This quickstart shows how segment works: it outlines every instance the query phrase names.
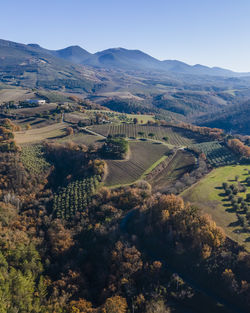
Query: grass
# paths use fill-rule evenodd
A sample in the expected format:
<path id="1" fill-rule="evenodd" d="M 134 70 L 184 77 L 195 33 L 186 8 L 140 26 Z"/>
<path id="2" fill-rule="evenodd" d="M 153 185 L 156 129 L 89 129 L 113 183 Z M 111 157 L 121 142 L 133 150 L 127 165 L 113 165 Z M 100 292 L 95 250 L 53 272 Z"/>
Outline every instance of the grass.
<path id="1" fill-rule="evenodd" d="M 179 146 L 185 146 L 193 144 L 202 141 L 203 139 L 202 137 L 190 131 L 180 129 L 172 127 L 165 127 L 142 125 L 127 124 L 123 123 L 118 125 L 94 125 L 88 128 L 104 136 L 119 134 L 125 134 L 129 138 L 137 138 L 152 139 L 164 142 L 163 137 L 168 137 L 167 143 L 172 145 Z M 150 133 L 154 135 L 150 137 Z M 142 134 L 138 134 L 141 132 Z"/>
<path id="2" fill-rule="evenodd" d="M 31 143 L 40 142 L 44 140 L 54 139 L 57 137 L 63 136 L 65 133 L 64 129 L 66 127 L 64 123 L 55 123 L 52 125 L 47 126 L 40 128 L 32 129 L 24 131 L 15 132 L 15 139 L 17 144 L 24 144 Z"/>
<path id="3" fill-rule="evenodd" d="M 212 216 L 217 225 L 222 227 L 225 231 L 226 235 L 241 244 L 245 244 L 248 250 L 250 251 L 250 234 L 242 232 L 241 226 L 239 226 L 237 222 L 238 220 L 236 214 L 233 212 L 227 212 L 227 205 L 220 194 L 224 191 L 221 188 L 223 182 L 235 183 L 235 176 L 238 175 L 239 177 L 239 181 L 242 182 L 247 177 L 245 169 L 250 170 L 250 165 L 234 165 L 232 166 L 227 166 L 215 169 L 211 172 L 204 178 L 200 181 L 182 193 L 184 200 L 187 200 L 201 208 L 204 213 L 207 213 Z M 250 187 L 248 187 L 248 194 L 250 191 Z"/>
<path id="4" fill-rule="evenodd" d="M 149 142 L 134 142 L 129 143 L 130 149 L 130 155 L 128 160 L 106 160 L 108 167 L 108 174 L 105 181 L 105 185 L 114 187 L 127 184 L 130 184 L 142 178 L 144 174 L 148 169 L 153 167 L 159 159 L 161 159 L 169 150 L 167 146 L 161 144 L 157 144 Z"/>

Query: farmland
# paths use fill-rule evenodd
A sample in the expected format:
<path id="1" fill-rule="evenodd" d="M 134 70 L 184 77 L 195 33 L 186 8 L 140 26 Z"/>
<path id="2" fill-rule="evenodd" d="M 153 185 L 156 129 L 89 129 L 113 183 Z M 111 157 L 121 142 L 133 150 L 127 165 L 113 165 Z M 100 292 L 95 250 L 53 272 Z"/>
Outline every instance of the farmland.
<path id="1" fill-rule="evenodd" d="M 250 165 L 235 165 L 231 166 L 226 166 L 215 169 L 200 181 L 182 193 L 184 199 L 202 208 L 203 212 L 211 215 L 214 221 L 225 230 L 225 232 L 228 236 L 242 244 L 243 242 L 250 251 L 250 242 L 249 240 L 250 234 L 244 231 L 239 223 L 237 215 L 235 211 L 231 210 L 230 203 L 225 199 L 222 184 L 227 181 L 230 184 L 236 184 L 235 176 L 239 175 L 238 182 L 243 184 L 247 176 L 247 173 L 250 169 Z M 249 186 L 246 193 L 250 192 Z M 241 192 L 238 196 L 244 196 Z"/>
<path id="2" fill-rule="evenodd" d="M 64 128 L 65 130 L 65 124 L 63 123 L 56 123 L 51 125 L 40 128 L 32 129 L 24 131 L 15 132 L 15 139 L 18 145 L 19 144 L 34 143 L 43 141 L 44 140 L 51 139 L 62 136 L 65 134 Z"/>
<path id="3" fill-rule="evenodd" d="M 130 151 L 130 155 L 129 160 L 107 160 L 108 170 L 108 174 L 105 183 L 108 186 L 113 186 L 123 184 L 127 184 L 132 183 L 140 178 L 148 168 L 149 168 L 169 151 L 168 147 L 164 145 L 148 142 L 134 142 L 129 143 Z"/>
<path id="4" fill-rule="evenodd" d="M 53 202 L 53 212 L 57 218 L 63 218 L 67 220 L 71 219 L 77 212 L 83 212 L 85 208 L 89 205 L 91 198 L 95 191 L 99 183 L 97 176 L 93 176 L 81 180 L 77 180 L 73 182 L 68 184 L 67 187 L 61 187 L 58 192 L 54 197 Z"/>
<path id="5" fill-rule="evenodd" d="M 237 162 L 237 158 L 235 154 L 228 148 L 217 141 L 212 141 L 214 142 L 206 142 L 193 145 L 189 147 L 192 150 L 199 153 L 204 153 L 206 157 L 206 158 L 211 165 L 216 167 L 219 166 L 231 165 L 236 163 Z"/>
<path id="6" fill-rule="evenodd" d="M 21 160 L 26 170 L 31 173 L 34 174 L 38 175 L 44 173 L 49 169 L 50 165 L 46 160 L 45 158 L 45 154 L 43 150 L 41 145 L 26 145 L 22 147 L 21 154 Z"/>
<path id="7" fill-rule="evenodd" d="M 138 125 L 122 123 L 118 125 L 95 125 L 88 128 L 104 136 L 120 134 L 125 134 L 129 138 L 137 138 L 152 139 L 164 142 L 165 140 L 169 144 L 177 146 L 184 146 L 191 145 L 198 142 L 202 142 L 203 138 L 200 136 L 189 131 L 180 129 L 179 128 L 158 126 Z M 162 139 L 167 136 L 167 140 Z"/>
<path id="8" fill-rule="evenodd" d="M 88 146 L 102 141 L 103 139 L 103 137 L 97 136 L 92 134 L 82 133 L 76 133 L 76 134 L 68 136 L 62 138 L 57 140 L 57 142 L 73 142 L 79 144 L 84 144 Z"/>
<path id="9" fill-rule="evenodd" d="M 191 171 L 194 167 L 195 163 L 195 159 L 192 154 L 182 150 L 179 150 L 174 156 L 170 156 L 159 164 L 159 171 L 157 168 L 149 174 L 146 178 L 152 186 L 154 190 L 159 190 L 163 191 L 163 189 L 167 187 L 170 183 L 174 182 L 179 179 L 182 175 Z"/>

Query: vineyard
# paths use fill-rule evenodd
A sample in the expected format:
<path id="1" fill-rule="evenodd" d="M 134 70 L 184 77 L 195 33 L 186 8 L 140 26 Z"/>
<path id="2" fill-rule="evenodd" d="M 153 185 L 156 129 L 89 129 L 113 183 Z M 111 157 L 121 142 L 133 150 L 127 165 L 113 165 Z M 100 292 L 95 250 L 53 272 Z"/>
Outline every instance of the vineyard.
<path id="1" fill-rule="evenodd" d="M 147 177 L 148 182 L 153 186 L 153 189 L 158 190 L 165 187 L 170 183 L 177 180 L 178 179 L 184 174 L 189 172 L 193 169 L 195 164 L 195 160 L 194 156 L 190 153 L 188 153 L 185 151 L 179 150 L 173 158 L 170 157 L 162 162 L 159 166 L 160 170 L 158 172 L 156 167 L 155 172 L 150 173 Z"/>
<path id="2" fill-rule="evenodd" d="M 209 163 L 214 166 L 222 166 L 234 164 L 238 161 L 234 153 L 225 146 L 221 144 L 217 141 L 212 141 L 214 142 L 206 142 L 198 144 L 193 145 L 189 147 L 192 150 L 199 153 L 204 153 Z"/>
<path id="3" fill-rule="evenodd" d="M 170 151 L 165 145 L 148 142 L 130 142 L 129 146 L 130 148 L 130 155 L 129 160 L 122 160 L 124 161 L 116 160 L 107 160 L 108 170 L 108 174 L 105 183 L 107 186 L 111 186 L 123 184 L 128 184 L 133 182 L 139 179 L 148 168 L 149 168 L 162 157 Z"/>
<path id="4" fill-rule="evenodd" d="M 100 182 L 97 176 L 92 176 L 81 180 L 77 180 L 73 182 L 68 184 L 67 187 L 61 187 L 58 193 L 54 196 L 53 205 L 53 212 L 57 218 L 63 218 L 69 220 L 78 212 L 83 212 L 91 201 L 91 197 L 95 192 Z"/>
<path id="5" fill-rule="evenodd" d="M 126 137 L 135 139 L 136 138 L 152 139 L 168 143 L 172 145 L 179 146 L 185 146 L 193 144 L 198 142 L 202 142 L 203 140 L 202 136 L 199 135 L 187 130 L 183 130 L 178 128 L 158 126 L 141 125 L 127 124 L 123 123 L 118 125 L 94 125 L 88 128 L 93 131 L 106 137 L 109 135 L 114 135 L 121 134 L 126 136 Z"/>
<path id="6" fill-rule="evenodd" d="M 27 146 L 23 146 L 21 151 L 20 158 L 23 165 L 28 172 L 34 174 L 38 175 L 44 173 L 49 170 L 50 164 L 46 161 L 45 156 L 45 154 L 41 145 L 25 145 Z"/>

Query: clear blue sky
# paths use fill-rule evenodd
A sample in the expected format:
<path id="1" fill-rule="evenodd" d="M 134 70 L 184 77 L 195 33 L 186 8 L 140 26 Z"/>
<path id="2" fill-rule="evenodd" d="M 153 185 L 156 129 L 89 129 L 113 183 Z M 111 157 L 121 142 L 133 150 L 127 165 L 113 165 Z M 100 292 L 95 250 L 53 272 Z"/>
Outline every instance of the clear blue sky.
<path id="1" fill-rule="evenodd" d="M 97 51 L 112 47 L 122 47 L 130 49 L 139 49 L 159 59 L 177 59 L 192 64 L 198 63 L 210 66 L 219 66 L 239 71 L 250 71 L 250 0 L 102 0 L 2 0 L 0 15 L 0 38 L 25 43 L 37 43 L 46 48 L 57 49 L 72 45 L 79 45 L 91 52 Z"/>

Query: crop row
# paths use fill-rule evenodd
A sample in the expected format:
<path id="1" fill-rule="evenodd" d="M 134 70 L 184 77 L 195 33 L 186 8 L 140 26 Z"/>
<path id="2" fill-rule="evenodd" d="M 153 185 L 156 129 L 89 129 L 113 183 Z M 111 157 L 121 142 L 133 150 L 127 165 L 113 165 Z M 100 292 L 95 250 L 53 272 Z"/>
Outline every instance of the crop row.
<path id="1" fill-rule="evenodd" d="M 38 175 L 44 173 L 49 169 L 50 165 L 46 160 L 45 155 L 45 154 L 41 145 L 26 145 L 28 146 L 23 146 L 21 151 L 20 158 L 26 170 L 32 174 L 34 174 Z"/>
<path id="2" fill-rule="evenodd" d="M 88 206 L 91 201 L 91 197 L 95 192 L 100 182 L 99 177 L 95 176 L 91 176 L 82 180 L 77 180 L 69 184 L 65 187 L 61 187 L 58 192 L 54 197 L 53 202 L 53 212 L 57 218 L 71 219 L 77 212 L 81 212 L 85 210 Z"/>
<path id="3" fill-rule="evenodd" d="M 130 142 L 130 155 L 129 160 L 122 160 L 124 161 L 116 160 L 107 160 L 108 168 L 108 174 L 105 183 L 110 186 L 110 185 L 114 185 L 131 183 L 135 181 L 153 164 L 158 160 L 165 154 L 169 152 L 169 150 L 166 145 L 151 143 L 153 142 Z"/>
<path id="4" fill-rule="evenodd" d="M 143 138 L 147 139 L 149 138 L 161 141 L 166 141 L 170 144 L 178 146 L 189 145 L 200 141 L 196 135 L 188 131 L 183 131 L 177 128 L 171 127 L 156 126 L 144 125 L 140 125 L 121 123 L 123 124 L 116 125 L 112 124 L 108 125 L 95 125 L 91 126 L 91 130 L 92 130 L 104 136 L 122 134 L 129 138 Z"/>
<path id="5" fill-rule="evenodd" d="M 230 151 L 227 147 L 220 143 L 216 141 L 212 141 L 214 142 L 206 142 L 198 144 L 193 145 L 189 148 L 199 153 L 204 153 L 209 163 L 214 166 L 222 166 L 234 164 L 236 163 L 237 159 L 234 153 Z"/>

